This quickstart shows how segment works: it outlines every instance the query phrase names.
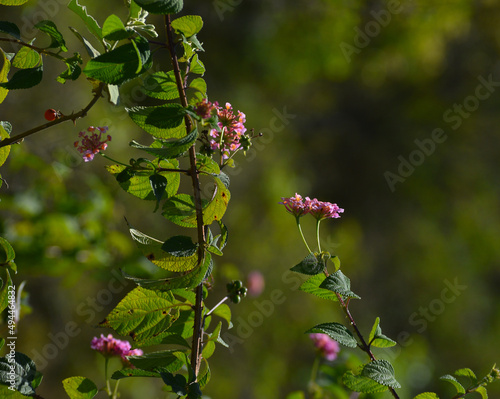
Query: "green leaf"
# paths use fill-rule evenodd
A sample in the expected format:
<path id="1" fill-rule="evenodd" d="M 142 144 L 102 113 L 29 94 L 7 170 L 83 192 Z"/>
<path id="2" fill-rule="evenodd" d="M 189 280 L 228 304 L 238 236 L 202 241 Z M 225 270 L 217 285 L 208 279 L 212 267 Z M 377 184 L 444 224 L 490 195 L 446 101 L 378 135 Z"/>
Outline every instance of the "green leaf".
<path id="1" fill-rule="evenodd" d="M 201 265 L 192 270 L 188 273 L 177 277 L 162 279 L 143 279 L 131 276 L 124 273 L 125 278 L 131 280 L 138 285 L 145 288 L 161 291 L 168 291 L 180 288 L 193 288 L 200 284 L 205 278 L 208 272 L 211 268 L 213 264 L 210 254 L 206 253 L 203 261 Z"/>
<path id="2" fill-rule="evenodd" d="M 55 79 L 59 82 L 63 84 L 68 80 L 77 80 L 81 73 L 81 69 L 79 65 L 83 62 L 81 57 L 79 53 L 74 53 L 74 56 L 70 58 L 66 58 L 64 61 L 67 67 L 66 71 L 63 72 Z"/>
<path id="3" fill-rule="evenodd" d="M 160 378 L 160 373 L 156 372 L 143 370 L 134 368 L 135 369 L 129 368 L 123 368 L 125 369 L 118 370 L 113 373 L 111 377 L 112 379 L 117 380 L 130 377 L 151 377 Z"/>
<path id="4" fill-rule="evenodd" d="M 179 316 L 179 303 L 170 292 L 159 292 L 146 289 L 142 287 L 137 287 L 129 292 L 126 296 L 99 325 L 103 327 L 107 327 L 111 328 L 121 335 L 130 335 L 140 346 L 141 342 L 154 337 L 157 338 L 167 334 L 168 329 Z"/>
<path id="5" fill-rule="evenodd" d="M 370 345 L 380 348 L 385 348 L 395 346 L 397 343 L 383 334 L 381 328 L 379 324 L 381 318 L 377 317 L 370 333 L 369 339 Z"/>
<path id="6" fill-rule="evenodd" d="M 445 376 L 441 376 L 440 379 L 448 382 L 452 384 L 455 388 L 459 394 L 463 394 L 467 391 L 465 389 L 459 381 L 454 377 L 450 375 L 443 375 Z"/>
<path id="7" fill-rule="evenodd" d="M 457 377 L 465 377 L 469 379 L 472 384 L 476 384 L 478 381 L 476 376 L 474 372 L 469 368 L 462 368 L 455 371 L 454 374 Z"/>
<path id="8" fill-rule="evenodd" d="M 196 15 L 186 15 L 172 21 L 171 23 L 172 27 L 177 34 L 182 34 L 186 37 L 190 37 L 196 34 L 202 29 L 203 25 L 203 21 L 201 17 Z"/>
<path id="9" fill-rule="evenodd" d="M 8 386 L 0 384 L 0 397 L 4 399 L 26 399 L 26 397 L 15 390 L 14 391 L 10 390 Z"/>
<path id="10" fill-rule="evenodd" d="M 315 275 L 324 272 L 324 262 L 318 260 L 317 254 L 311 253 L 305 257 L 301 262 L 290 269 L 292 271 L 308 275 Z"/>
<path id="11" fill-rule="evenodd" d="M 0 264 L 2 265 L 10 262 L 15 259 L 15 252 L 13 248 L 9 242 L 5 239 L 1 237 L 0 238 L 0 245 L 3 249 L 4 254 L 0 255 Z"/>
<path id="12" fill-rule="evenodd" d="M 74 376 L 66 379 L 62 381 L 65 391 L 71 399 L 91 399 L 97 394 L 98 390 L 94 382 L 87 378 L 80 376 Z"/>
<path id="13" fill-rule="evenodd" d="M 0 166 L 4 164 L 10 152 L 11 146 L 9 145 L 10 146 L 5 146 L 0 148 Z M 9 135 L 5 129 L 4 126 L 0 125 L 0 139 L 4 139 L 9 137 Z"/>
<path id="14" fill-rule="evenodd" d="M 198 154 L 197 152 L 196 157 L 196 166 L 199 171 L 205 173 L 213 175 L 217 175 L 221 174 L 219 165 L 210 157 L 203 154 Z"/>
<path id="15" fill-rule="evenodd" d="M 346 276 L 338 269 L 336 272 L 327 277 L 324 281 L 320 286 L 320 288 L 326 289 L 340 294 L 344 299 L 351 298 L 359 299 L 361 298 L 350 290 L 350 279 Z"/>
<path id="16" fill-rule="evenodd" d="M 183 0 L 134 0 L 135 4 L 136 3 L 145 10 L 153 14 L 173 14 L 178 13 L 182 10 L 183 6 Z"/>
<path id="17" fill-rule="evenodd" d="M 116 41 L 120 40 L 125 39 L 132 36 L 134 32 L 126 30 L 124 24 L 118 16 L 111 14 L 105 21 L 102 28 L 102 33 L 105 39 Z"/>
<path id="18" fill-rule="evenodd" d="M 196 78 L 189 84 L 189 88 L 191 88 L 195 89 L 199 91 L 205 96 L 207 91 L 207 85 L 204 79 L 202 78 Z"/>
<path id="19" fill-rule="evenodd" d="M 36 375 L 36 367 L 33 361 L 27 356 L 20 352 L 16 352 L 12 362 L 6 357 L 0 358 L 0 383 L 11 386 L 11 381 L 14 380 L 14 387 L 20 393 L 26 396 L 33 396 L 35 393 L 32 383 Z M 14 376 L 11 376 L 13 372 Z"/>
<path id="20" fill-rule="evenodd" d="M 100 52 L 96 50 L 90 42 L 78 32 L 75 28 L 71 27 L 68 27 L 82 43 L 84 46 L 88 54 L 91 58 L 95 58 L 100 55 Z"/>
<path id="21" fill-rule="evenodd" d="M 350 330 L 346 327 L 339 323 L 334 322 L 330 323 L 326 323 L 317 325 L 305 333 L 322 333 L 326 334 L 331 338 L 343 345 L 349 347 L 353 348 L 357 347 L 357 342 Z"/>
<path id="22" fill-rule="evenodd" d="M 176 194 L 178 190 L 180 182 L 180 174 L 177 172 L 172 172 L 166 171 L 156 172 L 153 166 L 149 165 L 149 168 L 141 170 L 135 170 L 122 165 L 112 165 L 107 167 L 108 172 L 115 176 L 120 186 L 127 192 L 139 198 L 147 200 L 156 200 L 155 192 L 152 187 L 150 177 L 154 175 L 158 175 L 162 176 L 167 180 L 167 184 L 164 197 L 167 198 Z M 166 169 L 178 169 L 178 160 L 169 160 L 171 161 L 162 160 L 159 167 Z"/>
<path id="23" fill-rule="evenodd" d="M 198 244 L 193 243 L 191 237 L 185 236 L 174 236 L 169 239 L 162 244 L 162 249 L 166 252 L 176 257 L 190 257 L 197 253 Z"/>
<path id="24" fill-rule="evenodd" d="M 30 68 L 17 71 L 8 82 L 4 83 L 0 83 L 0 86 L 8 90 L 21 89 L 25 89 L 30 88 L 37 85 L 41 82 L 43 74 L 43 64 L 35 68 Z"/>
<path id="25" fill-rule="evenodd" d="M 168 372 L 164 373 L 161 373 L 161 377 L 166 385 L 171 387 L 174 393 L 180 396 L 187 396 L 187 382 L 184 376 L 180 374 L 174 375 Z"/>
<path id="26" fill-rule="evenodd" d="M 7 268 L 0 268 L 0 273 L 2 276 L 0 279 L 0 283 L 5 282 L 0 290 L 0 313 L 9 306 L 9 287 L 13 285 L 12 279 L 11 279 L 9 271 Z"/>
<path id="27" fill-rule="evenodd" d="M 211 313 L 226 320 L 228 324 L 228 328 L 232 328 L 231 315 L 231 311 L 230 307 L 226 304 L 221 304 Z"/>
<path id="28" fill-rule="evenodd" d="M 183 361 L 178 358 L 175 353 L 180 351 L 164 350 L 146 354 L 141 356 L 134 356 L 128 357 L 128 359 L 132 365 L 139 369 L 151 371 L 159 371 L 156 369 L 163 369 L 160 371 L 165 371 L 174 372 L 178 371 L 184 365 Z"/>
<path id="29" fill-rule="evenodd" d="M 166 105 L 155 107 L 134 107 L 126 110 L 130 117 L 136 124 L 150 134 L 160 139 L 181 138 L 186 136 L 186 129 L 183 123 L 184 119 L 184 108 L 179 104 L 164 104 Z"/>
<path id="30" fill-rule="evenodd" d="M 59 48 L 66 53 L 68 50 L 66 46 L 65 41 L 62 35 L 59 31 L 53 21 L 47 20 L 43 20 L 39 22 L 34 26 L 41 31 L 47 33 L 51 38 L 51 43 L 47 48 Z"/>
<path id="31" fill-rule="evenodd" d="M 13 6 L 18 6 L 23 4 L 27 2 L 29 0 L 0 0 L 0 5 Z"/>
<path id="32" fill-rule="evenodd" d="M 421 393 L 413 398 L 414 399 L 439 399 L 439 397 L 437 395 L 437 394 L 430 392 L 423 392 L 425 393 Z"/>
<path id="33" fill-rule="evenodd" d="M 149 178 L 152 190 L 155 197 L 158 202 L 162 199 L 163 195 L 165 194 L 168 183 L 167 179 L 163 176 L 159 174 L 154 174 L 149 177 Z"/>
<path id="34" fill-rule="evenodd" d="M 356 392 L 367 393 L 378 393 L 386 391 L 388 388 L 367 377 L 360 375 L 355 375 L 352 371 L 348 371 L 343 375 L 342 380 L 343 384 L 349 389 Z"/>
<path id="35" fill-rule="evenodd" d="M 0 83 L 4 83 L 8 81 L 8 74 L 10 70 L 11 64 L 11 62 L 6 53 L 0 48 L 0 53 L 1 57 L 0 61 L 2 62 L 2 68 L 0 71 Z M 7 89 L 3 87 L 0 87 L 0 103 L 2 103 L 8 93 Z M 0 154 L 2 150 L 3 149 L 0 149 Z"/>
<path id="36" fill-rule="evenodd" d="M 69 4 L 68 3 L 68 8 L 76 14 L 83 20 L 89 31 L 93 34 L 99 39 L 103 39 L 102 29 L 94 18 L 87 13 L 87 7 L 79 4 L 77 0 L 71 0 Z"/>
<path id="37" fill-rule="evenodd" d="M 190 69 L 190 73 L 192 73 L 202 75 L 204 74 L 206 70 L 204 65 L 202 61 L 199 59 L 198 54 L 194 54 L 192 58 L 191 57 Z"/>
<path id="38" fill-rule="evenodd" d="M 487 390 L 485 386 L 480 386 L 476 388 L 475 391 L 476 392 L 480 394 L 482 399 L 488 399 L 488 395 Z"/>
<path id="39" fill-rule="evenodd" d="M 144 90 L 147 95 L 153 98 L 164 100 L 171 100 L 179 98 L 179 93 L 174 75 L 174 71 L 165 72 L 161 71 L 147 76 L 144 80 Z"/>
<path id="40" fill-rule="evenodd" d="M 138 76 L 143 70 L 143 66 L 150 58 L 150 53 L 149 44 L 147 40 L 140 36 L 134 39 L 132 43 L 125 44 L 116 48 L 89 61 L 83 71 L 87 76 L 106 83 L 111 84 L 119 85 Z"/>
<path id="41" fill-rule="evenodd" d="M 370 378 L 380 384 L 390 387 L 394 389 L 401 387 L 395 378 L 394 374 L 394 370 L 392 366 L 388 361 L 384 360 L 374 360 L 364 366 L 361 375 Z"/>
<path id="42" fill-rule="evenodd" d="M 311 277 L 307 280 L 301 284 L 299 288 L 300 290 L 311 294 L 323 299 L 334 301 L 339 301 L 335 293 L 329 290 L 319 287 L 327 277 L 323 274 L 318 274 Z"/>
<path id="43" fill-rule="evenodd" d="M 17 39 L 20 39 L 20 31 L 16 24 L 13 23 L 8 21 L 0 21 L 0 32 L 3 33 L 7 34 Z M 0 4 L 1 4 L 1 0 L 0 0 Z"/>
<path id="44" fill-rule="evenodd" d="M 185 272 L 194 269 L 198 263 L 198 257 L 196 253 L 194 255 L 187 257 L 177 257 L 164 251 L 162 248 L 165 243 L 148 236 L 141 232 L 130 227 L 130 234 L 145 257 L 157 266 L 169 271 L 178 272 Z"/>
<path id="45" fill-rule="evenodd" d="M 35 68 L 40 62 L 41 58 L 40 54 L 34 50 L 28 47 L 22 47 L 15 56 L 12 62 L 12 66 L 21 69 Z"/>
<path id="46" fill-rule="evenodd" d="M 196 140 L 198 136 L 198 132 L 196 128 L 186 136 L 182 138 L 170 141 L 161 141 L 162 147 L 145 146 L 133 141 L 130 144 L 131 147 L 143 150 L 157 157 L 164 159 L 170 159 L 178 157 L 184 153 L 193 145 Z"/>

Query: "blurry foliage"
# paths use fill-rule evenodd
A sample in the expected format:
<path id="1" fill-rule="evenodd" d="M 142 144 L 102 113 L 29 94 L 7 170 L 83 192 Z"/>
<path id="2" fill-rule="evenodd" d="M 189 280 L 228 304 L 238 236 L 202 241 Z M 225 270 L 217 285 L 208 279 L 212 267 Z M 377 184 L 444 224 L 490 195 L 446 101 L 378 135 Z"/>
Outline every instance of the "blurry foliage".
<path id="1" fill-rule="evenodd" d="M 444 112 L 474 93 L 479 76 L 499 81 L 498 60 L 500 5 L 494 1 L 459 0 L 440 2 L 426 0 L 401 2 L 402 12 L 391 15 L 391 22 L 347 63 L 340 46 L 343 42 L 354 46 L 355 26 L 362 30 L 387 3 L 380 1 L 231 1 L 223 14 L 211 1 L 186 1 L 185 13 L 199 13 L 205 21 L 203 37 L 211 98 L 223 103 L 231 97 L 233 105 L 247 114 L 247 125 L 265 133 L 246 159 L 239 160 L 232 182 L 232 199 L 226 219 L 232 239 L 221 264 L 217 264 L 215 289 L 223 292 L 226 279 L 243 278 L 249 270 L 261 270 L 266 278 L 266 289 L 260 297 L 246 300 L 233 309 L 236 330 L 278 289 L 286 299 L 231 351 L 219 350 L 213 357 L 213 382 L 205 392 L 213 398 L 277 398 L 305 387 L 315 353 L 304 331 L 310 326 L 332 318 L 332 307 L 295 290 L 296 284 L 284 275 L 288 266 L 305 254 L 294 231 L 294 221 L 277 203 L 281 197 L 299 193 L 340 204 L 347 212 L 324 230 L 327 249 L 338 254 L 355 291 L 365 300 L 351 309 L 361 327 L 368 331 L 376 315 L 382 318 L 385 334 L 400 341 L 392 359 L 404 398 L 426 390 L 452 394 L 436 377 L 466 366 L 482 374 L 499 358 L 500 292 L 499 140 L 498 132 L 500 96 L 496 89 L 455 131 L 443 118 Z M 47 333 L 60 331 L 62 318 L 72 316 L 75 307 L 111 279 L 110 271 L 119 267 L 142 269 L 136 251 L 126 233 L 123 216 L 136 212 L 130 223 L 148 225 L 160 235 L 172 224 L 156 225 L 148 218 L 154 207 L 145 209 L 116 189 L 116 183 L 104 173 L 103 162 L 98 159 L 91 165 L 71 161 L 68 151 L 82 125 L 108 125 L 117 132 L 107 154 L 127 151 L 127 143 L 138 131 L 118 108 L 118 112 L 103 102 L 77 127 L 67 126 L 35 135 L 14 149 L 2 172 L 10 187 L 2 186 L 0 233 L 14 245 L 20 274 L 13 277 L 16 284 L 26 278 L 31 303 L 44 312 L 42 319 L 30 314 L 21 322 L 19 348 L 43 347 L 49 341 Z M 40 122 L 45 108 L 78 108 L 90 99 L 89 89 L 70 82 L 63 86 L 44 78 L 45 94 L 10 93 L 1 108 L 0 120 L 9 119 L 18 133 Z M 45 370 L 43 397 L 59 397 L 63 387 L 47 384 L 75 374 L 85 375 L 82 365 L 95 370 L 96 360 L 84 338 L 102 333 L 85 324 L 85 318 L 76 317 L 85 332 Z M 417 148 L 414 141 L 429 138 L 434 128 L 443 128 L 448 138 L 391 193 L 383 173 L 397 171 L 400 156 L 406 159 Z M 456 280 L 468 287 L 419 331 L 410 316 L 439 298 L 446 281 Z M 30 1 L 17 14 L 26 24 L 43 11 L 42 2 Z M 54 17 L 61 28 L 78 24 L 62 6 Z M 118 1 L 82 1 L 90 8 L 108 13 Z M 283 128 L 272 120 L 283 109 L 294 115 Z M 35 280 L 52 276 L 50 295 Z M 130 103 L 143 100 L 131 83 L 128 94 Z M 500 387 L 491 385 L 490 397 L 500 396 Z M 163 397 L 152 386 L 145 397 Z M 18 11 L 7 8 L 5 19 L 13 19 Z M 134 398 L 134 387 L 123 398 Z"/>

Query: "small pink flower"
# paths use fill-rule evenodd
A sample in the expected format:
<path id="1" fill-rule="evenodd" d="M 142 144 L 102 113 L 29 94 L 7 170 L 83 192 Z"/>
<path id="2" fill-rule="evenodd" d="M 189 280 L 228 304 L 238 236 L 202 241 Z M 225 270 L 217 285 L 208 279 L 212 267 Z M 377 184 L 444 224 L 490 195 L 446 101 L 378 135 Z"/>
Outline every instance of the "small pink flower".
<path id="1" fill-rule="evenodd" d="M 326 202 L 318 201 L 317 199 L 313 199 L 310 203 L 310 214 L 317 219 L 320 220 L 328 218 L 340 218 L 339 213 L 343 213 L 344 209 L 340 208 L 337 204 Z"/>
<path id="2" fill-rule="evenodd" d="M 216 112 L 218 105 L 217 103 L 213 103 L 209 102 L 206 98 L 199 103 L 197 105 L 194 110 L 196 114 L 202 118 L 203 119 L 209 119 L 212 115 L 213 112 Z"/>
<path id="3" fill-rule="evenodd" d="M 310 212 L 310 205 L 311 201 L 308 196 L 304 201 L 302 196 L 296 193 L 295 196 L 288 198 L 282 196 L 282 202 L 278 203 L 285 206 L 286 210 L 293 215 L 297 217 L 301 217 Z"/>
<path id="4" fill-rule="evenodd" d="M 87 132 L 93 134 L 89 135 L 83 131 L 78 134 L 81 139 L 81 143 L 78 141 L 74 142 L 74 145 L 81 154 L 85 162 L 92 161 L 95 155 L 101 151 L 105 150 L 107 146 L 106 142 L 111 141 L 111 136 L 107 135 L 106 139 L 102 140 L 102 135 L 107 133 L 108 129 L 108 126 L 101 127 L 97 127 L 91 126 L 87 128 Z"/>
<path id="5" fill-rule="evenodd" d="M 319 333 L 315 333 L 309 335 L 314 344 L 318 351 L 323 357 L 329 361 L 335 360 L 339 351 L 340 351 L 340 347 L 338 343 L 326 334 Z"/>
<path id="6" fill-rule="evenodd" d="M 216 101 L 213 105 L 217 111 L 219 132 L 217 129 L 211 129 L 209 135 L 213 138 L 210 142 L 210 147 L 213 149 L 220 149 L 222 152 L 223 159 L 229 159 L 230 153 L 240 149 L 240 140 L 246 131 L 244 124 L 246 121 L 246 115 L 238 110 L 236 115 L 230 103 L 226 103 L 225 108 L 219 107 Z"/>
<path id="7" fill-rule="evenodd" d="M 144 352 L 140 349 L 131 349 L 131 345 L 128 341 L 124 341 L 113 338 L 112 334 L 109 334 L 106 338 L 102 333 L 100 338 L 94 337 L 91 342 L 91 348 L 100 352 L 103 356 L 108 357 L 114 357 L 112 356 L 120 357 L 125 366 L 133 367 L 128 360 L 126 356 L 141 356 Z"/>

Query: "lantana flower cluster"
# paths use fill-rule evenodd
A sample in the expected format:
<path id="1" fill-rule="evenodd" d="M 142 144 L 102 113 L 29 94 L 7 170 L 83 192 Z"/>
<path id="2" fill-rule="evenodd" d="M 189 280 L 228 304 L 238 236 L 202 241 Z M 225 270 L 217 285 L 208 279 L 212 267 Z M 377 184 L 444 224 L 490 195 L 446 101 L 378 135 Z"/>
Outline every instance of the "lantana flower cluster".
<path id="1" fill-rule="evenodd" d="M 246 121 L 246 115 L 239 110 L 235 113 L 231 104 L 226 102 L 225 107 L 220 107 L 217 101 L 212 103 L 205 99 L 195 107 L 195 113 L 203 119 L 208 119 L 213 116 L 217 115 L 218 119 L 218 124 L 219 129 L 212 128 L 209 132 L 209 146 L 212 151 L 220 150 L 223 159 L 228 159 L 233 152 L 241 148 L 247 150 L 251 142 L 245 134 L 247 130 L 244 125 Z"/>
<path id="2" fill-rule="evenodd" d="M 103 356 L 108 357 L 120 357 L 124 364 L 131 366 L 128 360 L 127 361 L 127 356 L 139 356 L 143 355 L 143 351 L 140 349 L 131 349 L 131 345 L 128 341 L 124 341 L 114 338 L 112 334 L 109 334 L 106 338 L 102 333 L 100 337 L 94 337 L 91 342 L 91 348 L 100 352 Z"/>
<path id="3" fill-rule="evenodd" d="M 331 361 L 336 360 L 339 350 L 340 352 L 340 347 L 337 341 L 334 340 L 327 335 L 322 333 L 315 333 L 308 335 L 313 342 L 318 351 L 326 360 Z"/>
<path id="4" fill-rule="evenodd" d="M 108 126 L 98 127 L 91 126 L 87 128 L 87 131 L 83 131 L 79 132 L 79 137 L 81 138 L 81 142 L 75 140 L 74 145 L 79 152 L 83 155 L 83 160 L 86 162 L 92 161 L 95 155 L 101 151 L 105 150 L 107 146 L 106 142 L 111 141 L 111 136 L 107 135 L 103 140 L 103 136 L 108 132 Z"/>
<path id="5" fill-rule="evenodd" d="M 311 199 L 307 196 L 304 200 L 302 196 L 296 193 L 294 197 L 282 197 L 282 202 L 278 203 L 284 205 L 287 211 L 296 217 L 300 217 L 309 213 L 318 220 L 330 218 L 340 218 L 340 213 L 344 213 L 344 209 L 339 207 L 337 204 L 333 203 L 320 201 L 315 198 Z"/>

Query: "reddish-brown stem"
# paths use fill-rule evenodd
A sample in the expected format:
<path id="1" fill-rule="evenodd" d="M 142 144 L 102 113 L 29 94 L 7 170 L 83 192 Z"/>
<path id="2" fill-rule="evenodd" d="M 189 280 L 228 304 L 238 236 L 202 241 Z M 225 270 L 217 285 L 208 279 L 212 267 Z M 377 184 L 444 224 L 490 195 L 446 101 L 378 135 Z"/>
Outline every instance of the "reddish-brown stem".
<path id="1" fill-rule="evenodd" d="M 205 236 L 202 207 L 199 173 L 196 167 L 196 159 L 195 144 L 189 149 L 190 169 L 190 174 L 192 181 L 196 214 L 198 238 L 199 247 L 198 248 L 198 266 L 203 262 L 205 253 Z M 203 287 L 201 283 L 195 288 L 196 298 L 194 309 L 195 315 L 194 320 L 192 350 L 191 355 L 191 366 L 196 378 L 199 372 L 201 361 L 201 353 L 203 329 L 202 323 L 203 303 L 202 305 Z M 181 106 L 187 107 L 188 103 L 177 57 L 175 53 L 175 48 L 171 26 L 170 15 L 165 15 L 165 24 L 167 35 L 167 46 L 169 50 L 176 80 L 177 88 L 180 96 Z M 186 114 L 185 119 L 186 129 L 188 133 L 192 131 L 193 127 L 191 119 Z"/>
<path id="2" fill-rule="evenodd" d="M 101 83 L 98 87 L 94 92 L 94 96 L 87 106 L 80 111 L 69 115 L 64 115 L 59 118 L 55 120 L 36 127 L 22 133 L 18 135 L 3 139 L 0 143 L 0 148 L 6 146 L 19 142 L 26 137 L 41 131 L 45 129 L 70 120 L 75 121 L 78 119 L 86 116 L 88 112 L 102 96 L 102 91 L 104 87 L 104 83 Z"/>

